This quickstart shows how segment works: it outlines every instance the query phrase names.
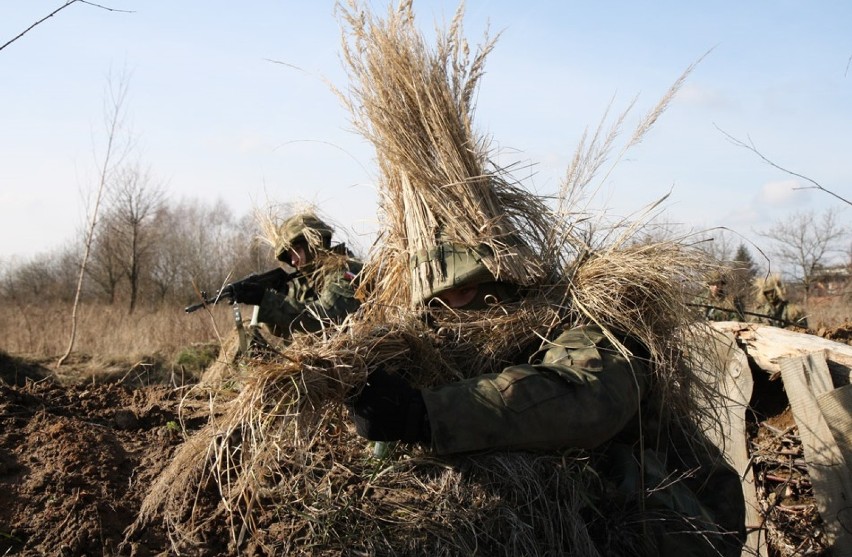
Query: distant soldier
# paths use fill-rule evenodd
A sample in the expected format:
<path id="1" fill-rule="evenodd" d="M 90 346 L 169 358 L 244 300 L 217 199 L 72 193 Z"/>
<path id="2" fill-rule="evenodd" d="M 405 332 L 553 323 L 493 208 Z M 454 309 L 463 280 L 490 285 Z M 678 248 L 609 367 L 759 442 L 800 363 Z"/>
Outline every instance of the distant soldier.
<path id="1" fill-rule="evenodd" d="M 757 304 L 752 321 L 758 323 L 765 323 L 776 327 L 787 328 L 792 326 L 804 328 L 808 327 L 807 318 L 803 310 L 797 305 L 789 302 L 786 295 L 785 289 L 780 277 L 776 275 L 758 278 L 755 282 L 756 298 Z"/>
<path id="2" fill-rule="evenodd" d="M 362 263 L 356 259 L 343 243 L 331 245 L 333 229 L 311 212 L 304 212 L 289 218 L 280 226 L 275 244 L 275 255 L 278 260 L 295 268 L 299 273 L 287 283 L 285 289 L 275 290 L 260 286 L 242 289 L 237 298 L 238 302 L 260 306 L 256 320 L 266 325 L 271 333 L 279 337 L 288 338 L 295 332 L 317 332 L 330 325 L 342 322 L 345 317 L 359 308 L 360 302 L 355 296 L 355 280 L 362 267 Z"/>
<path id="3" fill-rule="evenodd" d="M 708 293 L 698 304 L 701 308 L 706 319 L 712 321 L 746 321 L 744 312 L 745 308 L 742 298 L 728 292 L 728 279 L 726 273 L 720 270 L 712 273 L 708 280 Z"/>
<path id="4" fill-rule="evenodd" d="M 292 339 L 293 333 L 302 332 L 314 333 L 339 323 L 360 307 L 360 302 L 355 296 L 356 284 L 362 265 L 342 243 L 332 246 L 333 229 L 311 212 L 303 212 L 289 218 L 282 223 L 267 240 L 273 244 L 277 260 L 297 270 L 290 274 L 280 268 L 258 275 L 252 275 L 228 285 L 230 298 L 236 303 L 256 306 L 247 332 L 238 313 L 237 330 L 224 341 L 217 361 L 206 370 L 201 382 L 209 386 L 235 380 L 236 365 L 244 356 L 263 357 L 276 354 L 282 346 L 272 346 L 259 330 L 260 325 L 286 343 Z"/>

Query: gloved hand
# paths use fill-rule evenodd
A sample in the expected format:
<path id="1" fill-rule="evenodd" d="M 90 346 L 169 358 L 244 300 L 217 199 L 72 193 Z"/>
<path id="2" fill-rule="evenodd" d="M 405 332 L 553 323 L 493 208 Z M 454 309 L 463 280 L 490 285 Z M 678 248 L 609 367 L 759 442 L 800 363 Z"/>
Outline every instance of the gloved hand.
<path id="1" fill-rule="evenodd" d="M 244 280 L 231 284 L 234 302 L 250 305 L 260 305 L 266 288 L 266 286 L 258 282 Z"/>
<path id="2" fill-rule="evenodd" d="M 370 373 L 364 386 L 347 401 L 350 414 L 359 435 L 373 441 L 398 441 L 428 444 L 431 439 L 431 435 L 428 418 L 422 394 L 419 390 L 412 387 L 402 378 L 379 369 Z"/>

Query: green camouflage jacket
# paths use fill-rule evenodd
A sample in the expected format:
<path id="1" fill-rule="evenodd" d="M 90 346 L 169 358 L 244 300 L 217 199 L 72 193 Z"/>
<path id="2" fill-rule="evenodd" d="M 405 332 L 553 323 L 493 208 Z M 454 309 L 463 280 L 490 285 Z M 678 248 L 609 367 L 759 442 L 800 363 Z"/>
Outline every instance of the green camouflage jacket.
<path id="1" fill-rule="evenodd" d="M 551 344 L 540 363 L 514 365 L 497 374 L 487 374 L 466 380 L 424 390 L 423 395 L 430 421 L 433 448 L 439 455 L 493 448 L 520 449 L 551 449 L 567 447 L 591 448 L 601 444 L 617 434 L 637 411 L 647 380 L 647 367 L 638 360 L 629 360 L 615 350 L 597 327 L 578 327 L 564 332 Z"/>
<path id="2" fill-rule="evenodd" d="M 695 304 L 699 309 L 704 319 L 711 321 L 746 321 L 744 312 L 745 308 L 741 299 L 733 296 L 727 296 L 720 298 L 709 294 L 696 300 Z"/>
<path id="3" fill-rule="evenodd" d="M 355 296 L 357 276 L 363 264 L 353 259 L 348 259 L 342 264 L 327 268 L 322 268 L 307 275 L 299 275 L 288 283 L 287 292 L 266 291 L 259 307 L 258 321 L 267 325 L 271 333 L 279 337 L 288 338 L 295 332 L 316 332 L 331 324 L 342 322 L 345 317 L 359 308 L 360 302 Z"/>
<path id="4" fill-rule="evenodd" d="M 804 312 L 798 305 L 789 303 L 785 300 L 773 305 L 767 302 L 755 309 L 754 313 L 759 314 L 759 316 L 754 316 L 754 322 L 768 324 L 777 327 L 785 328 L 793 325 L 804 328 L 808 328 L 807 318 Z"/>
<path id="5" fill-rule="evenodd" d="M 603 448 L 606 483 L 613 486 L 606 497 L 622 497 L 626 505 L 635 505 L 638 512 L 655 514 L 648 524 L 643 555 L 710 557 L 719 555 L 739 557 L 744 533 L 744 505 L 739 477 L 721 458 L 674 463 L 674 455 L 689 454 L 686 448 L 659 447 L 649 441 L 642 452 L 637 441 L 642 430 L 644 439 L 652 439 L 652 434 L 640 428 L 637 413 L 652 381 L 646 362 L 639 358 L 627 358 L 615 349 L 597 326 L 585 326 L 566 330 L 549 345 L 540 363 L 512 365 L 499 372 L 422 390 L 432 433 L 431 448 L 440 455 L 490 449 L 526 449 Z M 624 343 L 636 354 L 643 350 L 628 340 Z M 643 425 L 648 417 L 643 413 Z"/>

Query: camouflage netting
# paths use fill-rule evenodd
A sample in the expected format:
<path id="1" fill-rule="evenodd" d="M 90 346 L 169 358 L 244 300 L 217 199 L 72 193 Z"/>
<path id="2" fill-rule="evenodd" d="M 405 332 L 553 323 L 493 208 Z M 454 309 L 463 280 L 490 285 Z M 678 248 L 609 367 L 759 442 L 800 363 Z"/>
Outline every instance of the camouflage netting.
<path id="1" fill-rule="evenodd" d="M 525 191 L 502 170 L 488 163 L 488 142 L 474 133 L 472 99 L 493 41 L 487 40 L 471 62 L 461 31 L 461 11 L 431 49 L 416 28 L 411 3 L 404 2 L 382 21 L 353 3 L 341 12 L 346 31 L 344 52 L 352 83 L 345 99 L 357 126 L 376 147 L 385 230 L 364 268 L 363 307 L 341 325 L 314 335 L 297 335 L 280 358 L 243 369 L 238 394 L 228 394 L 208 384 L 195 391 L 216 409 L 207 427 L 190 437 L 152 488 L 128 541 L 153 520 L 166 521 L 176 550 L 203 553 L 204 539 L 226 527 L 236 550 L 265 554 L 356 555 L 572 555 L 629 554 L 642 542 L 637 509 L 611 495 L 612 487 L 596 472 L 594 451 L 488 454 L 438 458 L 411 446 L 393 445 L 388 455 L 374 456 L 372 445 L 355 435 L 342 404 L 376 367 L 403 374 L 416 386 L 435 385 L 494 371 L 540 350 L 546 338 L 572 324 L 593 322 L 637 336 L 649 347 L 657 376 L 658 403 L 675 417 L 694 419 L 714 390 L 698 381 L 682 363 L 683 325 L 692 315 L 684 302 L 694 295 L 683 285 L 700 284 L 709 264 L 700 253 L 674 240 L 637 242 L 642 226 L 625 225 L 598 234 L 569 202 L 605 159 L 617 130 L 581 145 L 556 208 Z M 411 305 L 430 278 L 410 271 L 411 252 L 431 247 L 442 235 L 472 245 L 487 244 L 494 255 L 486 264 L 496 277 L 525 286 L 523 301 L 485 311 L 423 313 Z M 634 144 L 663 108 L 657 107 L 630 141 Z"/>

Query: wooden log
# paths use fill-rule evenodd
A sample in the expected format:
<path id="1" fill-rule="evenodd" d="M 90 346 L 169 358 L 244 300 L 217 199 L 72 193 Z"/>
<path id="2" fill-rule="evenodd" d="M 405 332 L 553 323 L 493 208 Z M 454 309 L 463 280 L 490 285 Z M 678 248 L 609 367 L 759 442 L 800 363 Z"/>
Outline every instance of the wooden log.
<path id="1" fill-rule="evenodd" d="M 822 353 L 827 363 L 834 387 L 839 387 L 850 384 L 852 380 L 852 346 L 804 333 L 775 327 L 767 325 L 728 321 L 726 322 L 710 322 L 709 325 L 716 330 L 733 334 L 736 338 L 738 343 L 754 361 L 758 367 L 776 377 L 781 373 L 780 361 L 787 357 L 803 356 L 817 352 Z"/>

